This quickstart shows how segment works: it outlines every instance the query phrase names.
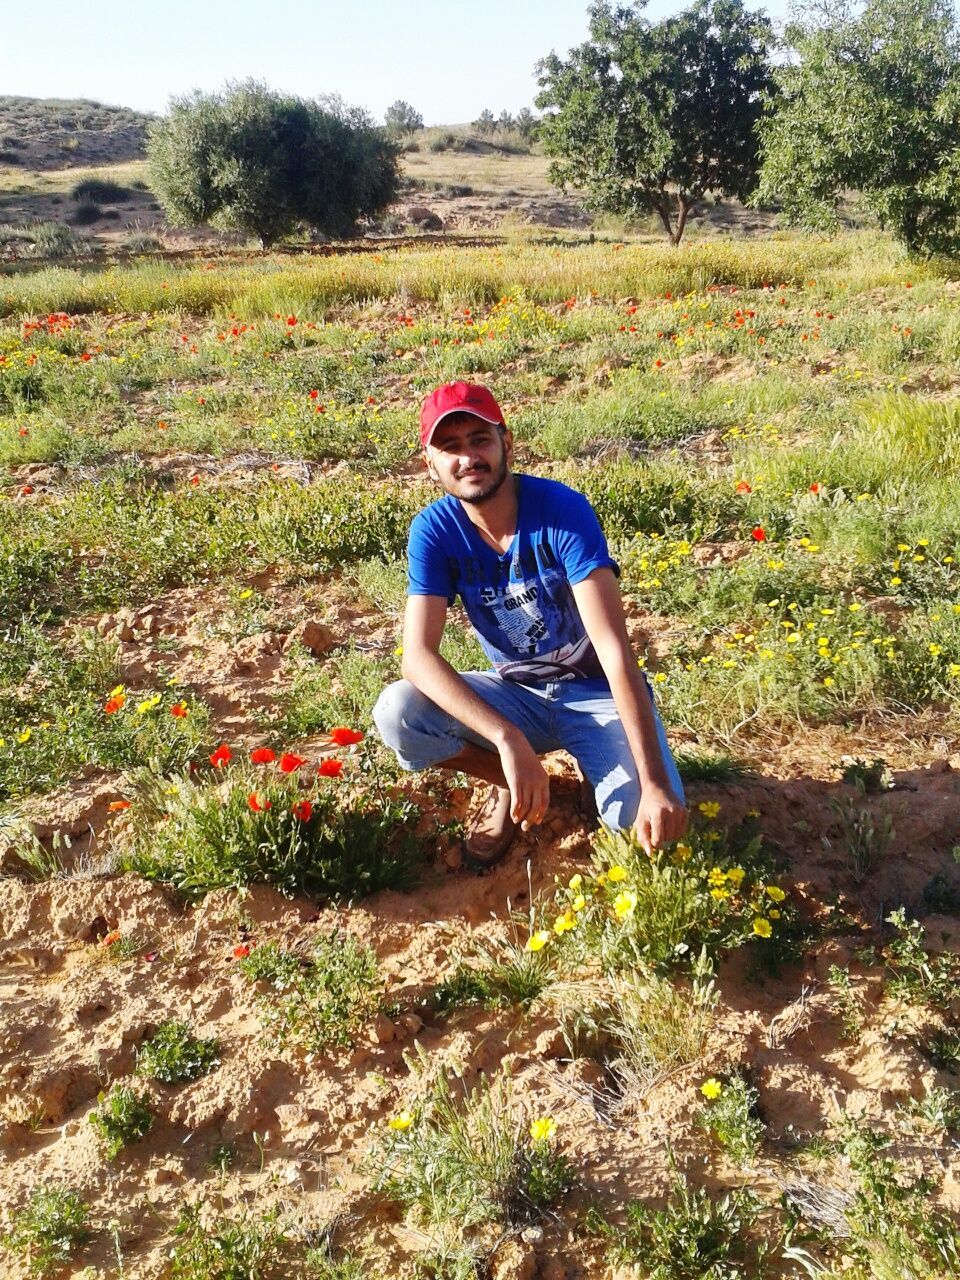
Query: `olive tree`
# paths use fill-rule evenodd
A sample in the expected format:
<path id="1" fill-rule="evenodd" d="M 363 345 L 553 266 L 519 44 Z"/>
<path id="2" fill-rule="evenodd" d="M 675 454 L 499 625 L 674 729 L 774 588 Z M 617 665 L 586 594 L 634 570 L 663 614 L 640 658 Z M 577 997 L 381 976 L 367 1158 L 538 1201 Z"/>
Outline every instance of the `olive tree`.
<path id="1" fill-rule="evenodd" d="M 392 135 L 401 137 L 415 132 L 423 128 L 424 123 L 422 115 L 411 105 L 403 100 L 397 100 L 387 109 L 384 119 L 387 130 Z"/>
<path id="2" fill-rule="evenodd" d="M 944 0 L 869 0 L 856 11 L 837 0 L 824 0 L 804 8 L 785 34 L 794 58 L 777 71 L 779 93 L 775 111 L 760 124 L 762 168 L 757 200 L 781 200 L 787 221 L 823 231 L 837 228 L 842 192 L 855 189 L 868 210 L 912 251 L 954 253 L 960 250 L 960 43 L 952 6 Z"/>
<path id="3" fill-rule="evenodd" d="M 589 39 L 563 59 L 552 53 L 536 65 L 540 91 L 535 105 L 547 111 L 537 133 L 552 162 L 548 173 L 557 186 L 583 188 L 589 207 L 631 218 L 656 213 L 673 245 L 680 242 L 690 210 L 708 193 L 745 198 L 754 186 L 757 170 L 756 124 L 772 86 L 769 54 L 773 39 L 771 23 L 762 13 L 746 11 L 741 0 L 701 0 L 674 16 L 653 24 L 642 16 L 645 0 L 621 8 L 600 0 L 589 8 Z"/>
<path id="4" fill-rule="evenodd" d="M 152 187 L 173 224 L 211 224 L 255 234 L 265 248 L 303 224 L 325 235 L 348 235 L 359 219 L 380 215 L 397 197 L 399 184 L 399 150 L 361 109 L 348 107 L 336 96 L 312 101 L 281 94 L 251 80 L 216 94 L 197 93 L 172 100 L 168 115 L 151 126 L 148 144 Z"/>

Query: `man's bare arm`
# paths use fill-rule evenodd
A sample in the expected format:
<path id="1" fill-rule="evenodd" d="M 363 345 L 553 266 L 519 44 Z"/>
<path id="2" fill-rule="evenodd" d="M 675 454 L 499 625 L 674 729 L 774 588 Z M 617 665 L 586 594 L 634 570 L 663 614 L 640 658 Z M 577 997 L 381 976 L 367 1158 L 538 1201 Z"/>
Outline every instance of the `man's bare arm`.
<path id="1" fill-rule="evenodd" d="M 640 842 L 649 850 L 679 837 L 686 828 L 686 808 L 671 791 L 658 739 L 650 695 L 628 637 L 619 590 L 613 570 L 606 567 L 594 570 L 587 578 L 571 587 L 585 628 L 607 678 L 636 765 L 641 786 L 641 801 L 635 825 Z"/>
<path id="2" fill-rule="evenodd" d="M 540 822 L 549 805 L 549 784 L 546 773 L 524 734 L 483 699 L 439 653 L 447 612 L 446 597 L 413 595 L 407 598 L 403 633 L 401 674 L 432 701 L 492 744 L 498 754 L 511 795 L 511 817 L 525 827 Z"/>

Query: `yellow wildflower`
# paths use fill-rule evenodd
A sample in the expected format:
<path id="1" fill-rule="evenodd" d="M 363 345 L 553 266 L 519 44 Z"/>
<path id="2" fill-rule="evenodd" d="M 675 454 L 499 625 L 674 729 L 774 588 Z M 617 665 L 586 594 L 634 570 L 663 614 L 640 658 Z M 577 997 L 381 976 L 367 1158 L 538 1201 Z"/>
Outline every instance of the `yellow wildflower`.
<path id="1" fill-rule="evenodd" d="M 713 819 L 719 815 L 721 807 L 718 801 L 703 801 L 698 804 L 697 808 L 703 815 L 709 819 Z"/>
<path id="2" fill-rule="evenodd" d="M 722 1092 L 723 1086 L 716 1078 L 710 1077 L 702 1083 L 700 1090 L 704 1097 L 710 1100 L 714 1100 L 719 1097 Z"/>
<path id="3" fill-rule="evenodd" d="M 576 928 L 576 919 L 573 913 L 568 911 L 555 920 L 553 926 L 553 932 L 559 936 L 566 932 Z"/>
<path id="4" fill-rule="evenodd" d="M 538 930 L 530 937 L 525 945 L 525 951 L 530 952 L 538 952 L 550 941 L 550 933 L 545 930 Z"/>
<path id="5" fill-rule="evenodd" d="M 572 910 L 579 912 L 579 911 L 583 910 L 586 904 L 586 898 L 581 894 L 574 898 L 571 904 Z"/>
<path id="6" fill-rule="evenodd" d="M 783 902 L 787 896 L 785 891 L 781 888 L 775 885 L 771 885 L 766 888 L 766 895 L 776 902 Z"/>
<path id="7" fill-rule="evenodd" d="M 692 849 L 688 844 L 681 842 L 677 844 L 675 852 L 679 861 L 687 861 L 692 855 Z"/>
<path id="8" fill-rule="evenodd" d="M 745 872 L 743 868 L 739 867 L 733 867 L 727 873 L 727 878 L 735 887 L 739 887 L 745 876 Z"/>
<path id="9" fill-rule="evenodd" d="M 769 938 L 772 933 L 772 927 L 768 920 L 759 917 L 754 919 L 753 924 L 753 933 L 757 936 L 764 938 Z"/>
<path id="10" fill-rule="evenodd" d="M 582 887 L 583 879 L 581 874 L 577 873 L 571 877 L 568 883 L 568 888 L 572 891 L 577 891 Z"/>
<path id="11" fill-rule="evenodd" d="M 620 893 L 613 902 L 613 907 L 615 912 L 619 919 L 624 919 L 633 912 L 637 904 L 638 899 L 636 894 L 629 889 Z"/>
<path id="12" fill-rule="evenodd" d="M 607 877 L 610 883 L 619 883 L 627 879 L 629 874 L 627 870 L 622 865 L 616 864 L 608 870 Z"/>
<path id="13" fill-rule="evenodd" d="M 529 1127 L 529 1132 L 531 1139 L 535 1142 L 542 1142 L 550 1140 L 555 1136 L 557 1127 L 555 1121 L 552 1117 L 546 1116 L 532 1121 Z"/>
<path id="14" fill-rule="evenodd" d="M 411 1113 L 402 1110 L 399 1114 L 391 1118 L 388 1122 L 388 1127 L 393 1130 L 402 1132 L 410 1128 L 414 1122 L 414 1118 Z"/>

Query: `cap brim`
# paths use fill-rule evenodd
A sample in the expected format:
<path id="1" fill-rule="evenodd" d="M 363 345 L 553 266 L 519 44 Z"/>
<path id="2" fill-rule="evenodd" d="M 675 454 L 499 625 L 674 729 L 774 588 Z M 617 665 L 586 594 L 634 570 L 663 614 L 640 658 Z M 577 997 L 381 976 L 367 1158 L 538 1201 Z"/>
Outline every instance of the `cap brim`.
<path id="1" fill-rule="evenodd" d="M 446 417 L 465 413 L 477 418 L 491 425 L 506 426 L 501 418 L 493 418 L 468 407 L 461 406 L 447 410 L 439 416 L 432 425 L 426 438 L 423 442 L 423 447 L 429 446 L 433 435 L 438 427 Z"/>

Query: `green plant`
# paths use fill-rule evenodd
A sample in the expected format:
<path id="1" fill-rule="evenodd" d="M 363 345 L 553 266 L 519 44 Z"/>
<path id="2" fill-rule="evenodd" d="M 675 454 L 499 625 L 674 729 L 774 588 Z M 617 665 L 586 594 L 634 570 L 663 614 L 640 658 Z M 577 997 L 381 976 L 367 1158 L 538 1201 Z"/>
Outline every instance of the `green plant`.
<path id="1" fill-rule="evenodd" d="M 744 198 L 752 187 L 757 169 L 756 124 L 762 112 L 761 95 L 770 87 L 771 24 L 762 12 L 748 12 L 739 0 L 699 0 L 677 15 L 654 24 L 628 8 L 598 2 L 590 10 L 590 40 L 571 52 L 565 63 L 554 52 L 538 64 L 538 108 L 557 108 L 543 117 L 538 133 L 552 162 L 550 180 L 584 189 L 591 207 L 633 219 L 656 213 L 673 245 L 680 242 L 689 212 L 708 191 Z"/>
<path id="2" fill-rule="evenodd" d="M 369 1161 L 377 1173 L 376 1189 L 407 1207 L 415 1207 L 424 1221 L 435 1226 L 453 1221 L 463 1232 L 492 1222 L 514 1227 L 537 1220 L 571 1185 L 573 1172 L 569 1161 L 555 1149 L 553 1138 L 557 1125 L 547 1116 L 527 1128 L 512 1106 L 507 1082 L 486 1083 L 471 1091 L 457 1081 L 456 1093 L 443 1077 L 435 1085 L 426 1103 L 413 1116 L 405 1113 L 395 1119 Z"/>
<path id="3" fill-rule="evenodd" d="M 952 1075 L 960 1075 L 960 1034 L 949 1030 L 940 1030 L 917 1038 L 916 1045 L 937 1069 L 949 1071 Z"/>
<path id="4" fill-rule="evenodd" d="M 892 776 L 887 762 L 882 758 L 878 757 L 870 761 L 856 757 L 844 757 L 841 775 L 841 781 L 855 786 L 861 794 L 876 794 L 890 788 L 893 784 Z"/>
<path id="5" fill-rule="evenodd" d="M 216 1038 L 199 1039 L 193 1036 L 187 1023 L 176 1020 L 168 1020 L 158 1026 L 153 1035 L 145 1040 L 137 1052 L 137 1073 L 164 1083 L 176 1083 L 194 1080 L 214 1069 L 220 1063 L 220 1045 Z"/>
<path id="6" fill-rule="evenodd" d="M 765 1125 L 756 1112 L 760 1093 L 735 1071 L 724 1083 L 712 1079 L 704 1084 L 703 1091 L 708 1103 L 697 1115 L 697 1123 L 708 1132 L 737 1165 L 750 1165 L 755 1160 L 765 1136 Z"/>
<path id="7" fill-rule="evenodd" d="M 907 920 L 906 910 L 902 907 L 885 918 L 899 934 L 886 949 L 887 963 L 890 976 L 887 986 L 890 994 L 911 1003 L 925 1004 L 948 1012 L 960 994 L 960 959 L 954 953 L 946 952 L 936 955 L 928 954 L 924 947 L 925 930 L 918 920 Z"/>
<path id="8" fill-rule="evenodd" d="M 120 183 L 112 179 L 102 178 L 85 178 L 75 184 L 71 190 L 71 197 L 78 202 L 93 201 L 101 203 L 115 203 L 129 199 L 130 191 Z"/>
<path id="9" fill-rule="evenodd" d="M 79 202 L 71 218 L 76 226 L 88 226 L 105 216 L 104 211 L 96 202 L 89 200 Z"/>
<path id="10" fill-rule="evenodd" d="M 75 1250 L 90 1238 L 87 1207 L 77 1193 L 63 1187 L 39 1188 L 32 1190 L 27 1206 L 14 1213 L 10 1230 L 3 1239 L 5 1247 L 25 1257 L 31 1277 L 44 1277 L 69 1264 Z"/>
<path id="11" fill-rule="evenodd" d="M 138 1095 L 130 1088 L 116 1084 L 109 1092 L 98 1094 L 98 1106 L 90 1114 L 89 1118 L 104 1146 L 109 1159 L 114 1159 L 125 1146 L 143 1140 L 153 1124 L 153 1115 L 143 1095 Z"/>
<path id="12" fill-rule="evenodd" d="M 849 971 L 836 965 L 830 965 L 827 974 L 827 980 L 832 990 L 837 1011 L 841 1017 L 843 1037 L 850 1041 L 858 1040 L 863 1028 L 863 1011 L 853 992 Z"/>
<path id="13" fill-rule="evenodd" d="M 382 988 L 374 952 L 347 933 L 334 932 L 317 938 L 308 954 L 284 950 L 271 941 L 254 948 L 239 961 L 241 969 L 250 981 L 264 984 L 265 990 L 259 1003 L 266 1034 L 279 1049 L 295 1046 L 317 1053 L 332 1045 L 350 1045 L 360 1029 L 380 1008 Z"/>
<path id="14" fill-rule="evenodd" d="M 343 235 L 361 218 L 377 216 L 396 198 L 398 183 L 398 149 L 362 110 L 347 107 L 339 99 L 329 98 L 322 103 L 273 92 L 263 84 L 248 80 L 219 94 L 199 93 L 173 99 L 168 114 L 151 126 L 148 144 L 152 186 L 171 220 L 180 223 L 215 223 L 258 235 L 262 246 L 270 246 L 302 222 L 328 235 Z"/>
<path id="15" fill-rule="evenodd" d="M 39 256 L 55 259 L 79 256 L 85 248 L 85 242 L 64 224 L 52 221 L 46 221 L 30 225 L 29 232 L 36 252 Z"/>
<path id="16" fill-rule="evenodd" d="M 845 798 L 831 800 L 831 807 L 836 815 L 838 821 L 851 875 L 857 885 L 864 882 L 877 868 L 889 850 L 894 837 L 892 818 L 889 812 L 875 813 L 870 809 Z"/>
<path id="17" fill-rule="evenodd" d="M 256 1216 L 249 1211 L 240 1219 L 231 1219 L 223 1214 L 205 1215 L 203 1201 L 183 1208 L 174 1230 L 176 1242 L 171 1254 L 170 1280 L 263 1280 L 289 1261 L 287 1238 L 275 1210 Z"/>
<path id="18" fill-rule="evenodd" d="M 642 1266 L 647 1280 L 756 1280 L 768 1273 L 764 1264 L 769 1251 L 761 1241 L 753 1242 L 748 1234 L 757 1221 L 761 1203 L 745 1188 L 716 1199 L 703 1187 L 691 1188 L 686 1178 L 677 1173 L 665 1207 L 653 1211 L 648 1205 L 634 1201 L 627 1206 L 627 1219 L 624 1227 L 614 1227 L 596 1210 L 588 1214 L 587 1229 L 606 1238 L 613 1262 Z"/>
<path id="19" fill-rule="evenodd" d="M 921 1099 L 911 1099 L 906 1110 L 908 1115 L 917 1119 L 933 1129 L 946 1132 L 955 1131 L 960 1127 L 960 1093 L 934 1085 Z"/>

